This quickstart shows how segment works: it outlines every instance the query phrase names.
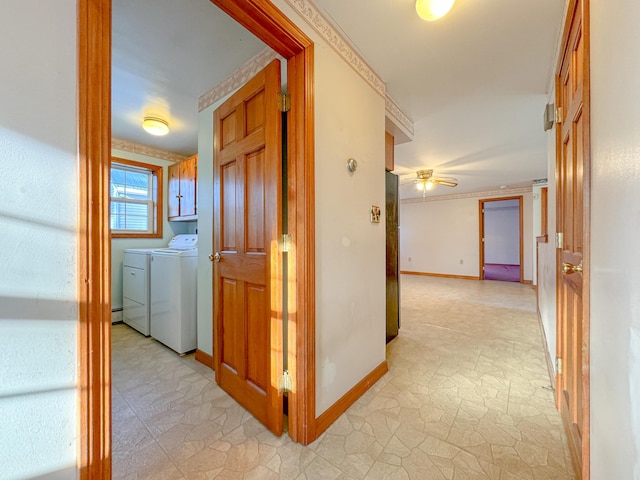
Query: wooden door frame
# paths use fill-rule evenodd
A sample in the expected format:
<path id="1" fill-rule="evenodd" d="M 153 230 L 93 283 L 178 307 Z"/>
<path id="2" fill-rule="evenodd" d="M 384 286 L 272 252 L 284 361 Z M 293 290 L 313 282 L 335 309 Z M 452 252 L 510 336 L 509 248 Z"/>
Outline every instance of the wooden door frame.
<path id="1" fill-rule="evenodd" d="M 81 479 L 111 477 L 111 289 L 108 185 L 111 150 L 111 0 L 77 0 L 77 77 L 78 179 L 79 202 L 78 213 L 78 455 L 78 471 Z M 268 0 L 211 0 L 220 8 L 285 58 L 288 62 L 288 84 L 292 102 L 289 118 L 288 150 L 289 196 L 288 223 L 294 252 L 289 254 L 290 309 L 288 321 L 289 329 L 293 334 L 289 336 L 289 368 L 294 380 L 293 391 L 289 396 L 289 434 L 294 441 L 307 444 L 315 439 L 315 304 L 314 123 L 313 83 L 314 44 L 306 35 Z"/>
<path id="2" fill-rule="evenodd" d="M 288 370 L 293 379 L 293 391 L 288 394 L 289 422 L 289 434 L 292 440 L 305 444 L 311 443 L 316 437 L 315 406 L 315 212 L 314 143 L 314 117 L 313 88 L 314 44 L 300 29 L 268 0 L 210 0 L 287 60 L 287 81 L 292 103 L 287 124 L 288 214 L 288 228 L 293 248 L 288 254 L 288 339 Z"/>
<path id="3" fill-rule="evenodd" d="M 484 271 L 484 244 L 483 240 L 484 236 L 484 204 L 492 202 L 514 200 L 519 200 L 519 251 L 520 273 L 520 283 L 524 283 L 524 273 L 523 228 L 523 196 L 512 196 L 508 197 L 481 199 L 479 201 L 479 280 L 485 280 Z"/>
<path id="4" fill-rule="evenodd" d="M 583 65 L 583 82 L 582 115 L 584 124 L 583 141 L 583 214 L 582 223 L 584 236 L 583 240 L 582 307 L 582 382 L 582 451 L 577 453 L 580 457 L 582 468 L 577 474 L 582 480 L 589 480 L 590 476 L 590 308 L 590 188 L 591 184 L 590 97 L 590 0 L 570 0 L 567 8 L 555 73 L 556 105 L 559 104 L 561 82 L 561 69 L 569 48 L 571 28 L 578 7 L 582 4 L 582 36 L 584 44 Z M 562 218 L 559 209 L 561 195 L 559 183 L 562 148 L 562 125 L 555 125 L 556 143 L 556 232 L 562 232 Z M 562 249 L 556 247 L 556 320 L 560 317 L 561 296 L 560 285 L 562 275 Z M 562 324 L 557 320 L 556 325 L 556 356 L 562 358 Z M 556 406 L 560 411 L 562 376 L 556 370 Z M 572 453 L 572 460 L 576 466 L 576 460 Z"/>

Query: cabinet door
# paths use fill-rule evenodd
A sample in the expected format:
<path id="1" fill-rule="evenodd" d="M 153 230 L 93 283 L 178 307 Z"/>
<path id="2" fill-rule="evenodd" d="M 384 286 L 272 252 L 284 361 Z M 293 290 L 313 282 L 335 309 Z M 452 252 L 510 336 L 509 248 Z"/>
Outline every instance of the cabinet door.
<path id="1" fill-rule="evenodd" d="M 168 218 L 176 217 L 180 215 L 180 164 L 173 164 L 168 167 L 168 191 L 167 195 L 168 211 Z"/>
<path id="2" fill-rule="evenodd" d="M 180 216 L 191 216 L 196 215 L 196 195 L 197 173 L 197 154 L 179 163 L 180 165 Z"/>

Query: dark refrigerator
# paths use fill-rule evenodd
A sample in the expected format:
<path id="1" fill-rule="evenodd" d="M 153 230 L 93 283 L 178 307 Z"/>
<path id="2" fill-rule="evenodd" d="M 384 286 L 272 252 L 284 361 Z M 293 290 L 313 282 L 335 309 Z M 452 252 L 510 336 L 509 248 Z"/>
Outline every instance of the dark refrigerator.
<path id="1" fill-rule="evenodd" d="M 399 225 L 398 208 L 399 180 L 397 175 L 386 171 L 386 213 L 385 217 L 386 221 L 386 339 L 387 343 L 398 335 L 400 324 L 400 297 L 399 274 Z"/>

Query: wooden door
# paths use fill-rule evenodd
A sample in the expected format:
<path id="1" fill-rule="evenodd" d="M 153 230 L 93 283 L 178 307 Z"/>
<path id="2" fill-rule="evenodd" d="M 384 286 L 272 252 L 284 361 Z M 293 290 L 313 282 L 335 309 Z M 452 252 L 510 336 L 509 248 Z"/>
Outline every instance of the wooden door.
<path id="1" fill-rule="evenodd" d="M 585 0 L 571 1 L 565 29 L 564 44 L 556 82 L 556 100 L 560 123 L 557 127 L 557 164 L 556 169 L 557 191 L 557 231 L 561 235 L 558 240 L 557 325 L 558 331 L 557 354 L 558 358 L 556 400 L 564 422 L 574 463 L 578 474 L 582 473 L 582 478 L 589 478 L 588 449 L 589 424 L 588 401 L 589 350 L 588 317 L 588 214 L 589 130 L 588 107 L 588 37 L 585 33 Z"/>
<path id="2" fill-rule="evenodd" d="M 282 372 L 281 261 L 277 239 L 281 224 L 281 114 L 277 107 L 277 96 L 280 89 L 280 61 L 274 60 L 214 112 L 214 259 L 214 337 L 217 383 L 276 435 L 282 434 L 282 397 L 278 391 L 278 378 Z"/>

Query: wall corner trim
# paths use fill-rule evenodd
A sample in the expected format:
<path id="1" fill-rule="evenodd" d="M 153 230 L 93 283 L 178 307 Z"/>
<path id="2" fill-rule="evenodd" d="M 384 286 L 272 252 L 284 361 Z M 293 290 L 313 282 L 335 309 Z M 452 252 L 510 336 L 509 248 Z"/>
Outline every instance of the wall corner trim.
<path id="1" fill-rule="evenodd" d="M 315 432 L 314 439 L 318 437 L 334 422 L 373 385 L 388 372 L 388 365 L 386 360 L 385 360 L 366 376 L 350 390 L 316 419 Z"/>
<path id="2" fill-rule="evenodd" d="M 196 349 L 195 354 L 195 360 L 210 368 L 215 371 L 214 362 L 214 357 L 199 349 Z"/>
<path id="3" fill-rule="evenodd" d="M 146 156 L 158 159 L 165 160 L 177 163 L 187 158 L 187 157 L 179 154 L 149 146 L 134 142 L 116 138 L 111 138 L 111 149 L 121 150 L 127 152 Z"/>
<path id="4" fill-rule="evenodd" d="M 250 59 L 219 83 L 208 91 L 199 97 L 198 104 L 198 112 L 201 112 L 215 103 L 238 89 L 261 70 L 267 66 L 273 60 L 277 58 L 282 58 L 273 49 L 266 47 L 265 49 Z"/>
<path id="5" fill-rule="evenodd" d="M 332 24 L 311 0 L 285 0 L 336 52 L 347 63 L 378 93 L 384 97 L 385 95 L 385 84 L 379 76 L 355 50 L 351 45 Z"/>

